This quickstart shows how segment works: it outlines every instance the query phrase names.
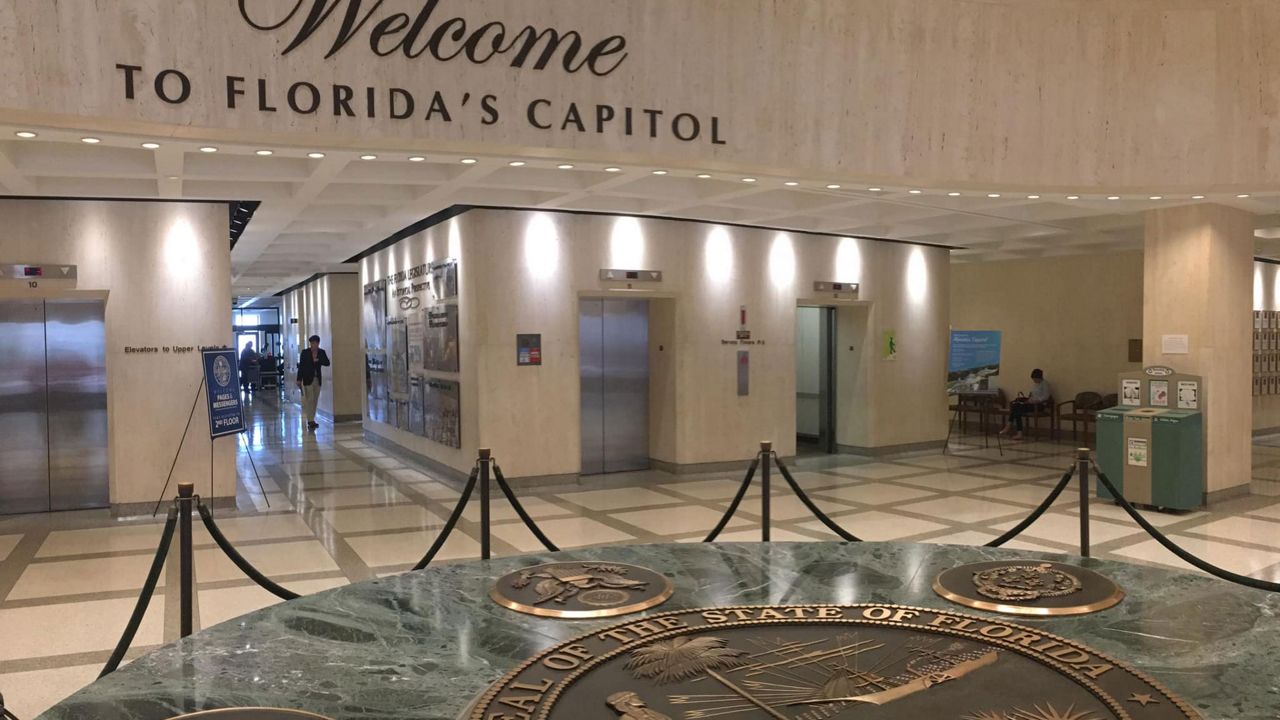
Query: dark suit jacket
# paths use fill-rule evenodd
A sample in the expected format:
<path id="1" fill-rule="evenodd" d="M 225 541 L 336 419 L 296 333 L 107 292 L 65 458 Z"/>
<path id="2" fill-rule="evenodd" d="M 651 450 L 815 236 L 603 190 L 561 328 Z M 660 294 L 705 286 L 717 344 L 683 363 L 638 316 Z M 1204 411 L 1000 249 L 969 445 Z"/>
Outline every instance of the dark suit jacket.
<path id="1" fill-rule="evenodd" d="M 310 348 L 306 348 L 301 352 L 298 364 L 297 379 L 304 385 L 311 385 L 313 380 L 318 384 L 322 383 L 322 367 L 332 365 L 324 349 L 318 349 L 318 361 L 313 361 Z"/>

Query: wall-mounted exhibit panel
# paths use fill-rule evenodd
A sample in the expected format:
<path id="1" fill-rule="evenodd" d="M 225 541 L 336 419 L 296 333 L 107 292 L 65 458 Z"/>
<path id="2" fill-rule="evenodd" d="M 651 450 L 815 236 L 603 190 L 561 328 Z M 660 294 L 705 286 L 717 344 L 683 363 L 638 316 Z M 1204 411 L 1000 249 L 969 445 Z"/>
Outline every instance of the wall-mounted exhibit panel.
<path id="1" fill-rule="evenodd" d="M 840 378 L 831 421 L 836 448 L 882 451 L 941 442 L 947 432 L 945 396 L 918 392 L 920 387 L 940 386 L 945 377 L 949 262 L 944 248 L 663 219 L 574 213 L 473 209 L 407 237 L 360 260 L 363 284 L 387 283 L 388 319 L 432 307 L 452 308 L 447 331 L 426 324 L 423 368 L 411 368 L 411 377 L 424 378 L 423 437 L 419 434 L 412 397 L 404 422 L 370 404 L 365 430 L 460 472 L 471 470 L 478 447 L 491 447 L 509 477 L 565 476 L 644 466 L 683 471 L 724 463 L 744 463 L 767 438 L 786 456 L 795 452 L 797 425 L 797 305 L 833 306 L 832 376 Z M 606 343 L 606 326 L 597 327 L 598 344 L 583 328 L 583 305 L 592 301 L 641 300 L 647 327 Z M 647 371 L 647 380 L 626 384 L 629 401 L 614 405 L 588 375 L 604 377 L 610 347 L 622 352 L 612 367 Z M 457 411 L 444 416 L 448 440 L 434 440 L 432 390 L 441 380 L 456 384 Z M 456 260 L 456 299 L 434 297 L 430 288 L 450 284 L 428 270 L 440 258 Z M 814 296 L 817 282 L 860 283 L 857 300 Z M 451 361 L 456 343 L 457 372 L 432 369 L 433 336 Z M 875 339 L 892 329 L 898 352 L 884 358 Z M 610 453 L 610 429 L 621 428 L 628 447 Z M 624 405 L 630 409 L 610 423 L 607 412 Z M 370 373 L 370 395 L 378 393 L 377 373 Z"/>

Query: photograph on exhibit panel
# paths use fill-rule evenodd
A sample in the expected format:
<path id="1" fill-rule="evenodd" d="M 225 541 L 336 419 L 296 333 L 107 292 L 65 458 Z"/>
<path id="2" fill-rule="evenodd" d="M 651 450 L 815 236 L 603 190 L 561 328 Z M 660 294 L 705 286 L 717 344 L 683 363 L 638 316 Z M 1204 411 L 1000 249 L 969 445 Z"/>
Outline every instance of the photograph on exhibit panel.
<path id="1" fill-rule="evenodd" d="M 427 438 L 446 446 L 457 448 L 461 448 L 460 402 L 460 389 L 459 382 L 430 378 L 426 382 L 426 393 L 424 403 L 424 413 Z"/>
<path id="2" fill-rule="evenodd" d="M 458 294 L 458 266 L 456 260 L 450 259 L 432 264 L 431 268 L 432 278 L 431 286 L 433 299 L 437 302 L 456 298 Z"/>
<path id="3" fill-rule="evenodd" d="M 426 334 L 425 363 L 426 369 L 447 372 L 459 372 L 458 306 L 451 304 L 447 305 L 434 305 L 428 309 Z"/>

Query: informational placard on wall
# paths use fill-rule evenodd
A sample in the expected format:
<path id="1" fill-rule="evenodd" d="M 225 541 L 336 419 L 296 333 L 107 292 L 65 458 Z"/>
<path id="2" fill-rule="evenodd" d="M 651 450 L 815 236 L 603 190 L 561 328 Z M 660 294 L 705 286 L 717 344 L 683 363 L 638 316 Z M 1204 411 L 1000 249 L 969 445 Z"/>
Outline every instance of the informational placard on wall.
<path id="1" fill-rule="evenodd" d="M 999 375 L 1001 358 L 1002 332 L 996 331 L 952 330 L 950 338 L 950 347 L 948 365 L 948 393 L 953 394 L 961 392 L 976 392 L 990 389 L 991 378 Z"/>
<path id="2" fill-rule="evenodd" d="M 246 429 L 242 410 L 236 351 L 232 349 L 204 350 L 202 356 L 207 400 L 208 404 L 210 437 L 214 438 L 241 433 Z"/>
<path id="3" fill-rule="evenodd" d="M 517 334 L 517 366 L 540 366 L 542 362 L 542 345 L 541 334 Z"/>

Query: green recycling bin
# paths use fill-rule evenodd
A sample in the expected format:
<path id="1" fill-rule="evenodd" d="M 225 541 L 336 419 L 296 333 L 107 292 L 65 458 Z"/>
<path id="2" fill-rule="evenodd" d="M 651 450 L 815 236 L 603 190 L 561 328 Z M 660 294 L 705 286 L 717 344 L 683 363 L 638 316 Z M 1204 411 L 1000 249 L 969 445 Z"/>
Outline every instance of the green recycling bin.
<path id="1" fill-rule="evenodd" d="M 1100 468 L 1129 502 L 1163 509 L 1188 510 L 1199 508 L 1203 503 L 1205 483 L 1203 429 L 1203 414 L 1198 411 L 1143 407 L 1115 407 L 1099 412 L 1097 417 L 1098 461 Z M 1112 499 L 1099 480 L 1096 489 L 1098 497 Z"/>

